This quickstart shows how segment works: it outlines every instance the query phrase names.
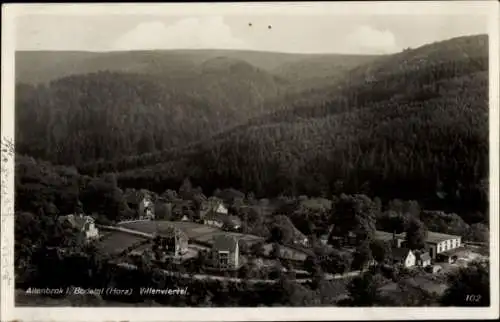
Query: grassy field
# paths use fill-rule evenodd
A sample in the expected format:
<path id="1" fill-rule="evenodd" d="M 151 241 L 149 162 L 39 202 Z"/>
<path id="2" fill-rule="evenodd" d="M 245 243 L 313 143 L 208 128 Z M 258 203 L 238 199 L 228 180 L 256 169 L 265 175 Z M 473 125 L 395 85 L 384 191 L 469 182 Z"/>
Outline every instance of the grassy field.
<path id="1" fill-rule="evenodd" d="M 139 222 L 134 222 L 119 224 L 119 226 L 129 229 L 135 230 L 146 233 L 154 233 L 157 229 L 161 229 L 169 226 L 173 226 L 180 229 L 186 233 L 190 239 L 209 234 L 213 234 L 215 232 L 221 232 L 221 230 L 215 227 L 211 227 L 197 223 L 189 222 L 160 221 L 137 221 Z"/>
<path id="2" fill-rule="evenodd" d="M 186 233 L 190 240 L 199 241 L 205 243 L 211 243 L 213 238 L 218 235 L 231 235 L 243 240 L 251 244 L 264 238 L 252 235 L 222 231 L 222 230 L 218 228 L 196 223 L 190 222 L 159 221 L 158 221 L 142 221 L 138 222 L 134 222 L 121 224 L 118 226 L 147 233 L 154 233 L 157 228 L 160 229 L 167 226 L 174 226 L 180 229 Z"/>
<path id="3" fill-rule="evenodd" d="M 216 231 L 208 234 L 202 235 L 197 236 L 199 237 L 192 238 L 196 241 L 199 241 L 205 243 L 212 243 L 213 238 L 219 235 L 233 236 L 237 238 L 238 240 L 242 240 L 246 242 L 249 246 L 259 241 L 263 240 L 263 238 L 258 236 L 230 232 L 220 231 Z"/>
<path id="4" fill-rule="evenodd" d="M 136 243 L 146 240 L 147 239 L 143 238 L 129 234 L 121 232 L 115 231 L 117 232 L 112 232 L 103 237 L 99 242 L 99 244 L 104 252 L 111 254 L 119 253 L 124 250 Z"/>

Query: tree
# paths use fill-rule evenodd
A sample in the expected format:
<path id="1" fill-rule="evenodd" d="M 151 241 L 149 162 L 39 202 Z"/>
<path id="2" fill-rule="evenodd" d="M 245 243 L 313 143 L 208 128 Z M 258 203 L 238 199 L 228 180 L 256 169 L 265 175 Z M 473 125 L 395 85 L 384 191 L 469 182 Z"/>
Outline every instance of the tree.
<path id="1" fill-rule="evenodd" d="M 355 233 L 359 242 L 368 239 L 373 235 L 375 228 L 376 205 L 371 199 L 364 195 L 354 195 L 350 196 L 342 195 L 341 196 L 335 205 L 333 212 L 331 215 L 331 222 L 334 226 L 335 232 L 336 235 L 346 237 L 351 232 Z"/>
<path id="2" fill-rule="evenodd" d="M 184 200 L 191 200 L 193 196 L 193 188 L 189 178 L 185 178 L 183 182 L 179 189 L 179 196 Z"/>
<path id="3" fill-rule="evenodd" d="M 368 272 L 356 277 L 349 283 L 347 287 L 351 301 L 351 305 L 356 306 L 372 306 L 377 303 L 379 296 L 378 289 L 379 285 L 375 277 L 372 273 Z"/>
<path id="4" fill-rule="evenodd" d="M 172 202 L 176 200 L 177 200 L 177 194 L 175 190 L 168 189 L 162 193 L 160 197 L 164 198 L 167 202 Z"/>
<path id="5" fill-rule="evenodd" d="M 413 249 L 411 250 L 421 249 L 425 247 L 425 243 L 427 236 L 427 229 L 423 223 L 419 220 L 415 218 L 409 221 L 408 227 L 406 231 L 406 240 L 408 248 Z"/>
<path id="6" fill-rule="evenodd" d="M 279 244 L 277 243 L 273 243 L 272 246 L 271 256 L 275 259 L 276 259 L 280 258 L 281 254 L 281 248 Z"/>
<path id="7" fill-rule="evenodd" d="M 265 243 L 261 241 L 257 241 L 257 242 L 252 244 L 250 247 L 250 252 L 254 255 L 256 256 L 260 256 L 265 253 L 264 244 Z"/>
<path id="8" fill-rule="evenodd" d="M 404 212 L 408 214 L 412 217 L 415 218 L 419 218 L 421 210 L 421 208 L 418 202 L 414 200 L 409 200 L 404 203 Z"/>
<path id="9" fill-rule="evenodd" d="M 333 250 L 327 254 L 320 257 L 320 264 L 323 270 L 330 273 L 335 274 L 343 274 L 348 271 L 351 267 L 352 262 L 352 258 L 349 253 Z"/>
<path id="10" fill-rule="evenodd" d="M 390 251 L 389 246 L 386 242 L 379 240 L 373 240 L 370 245 L 371 250 L 373 258 L 376 262 L 380 264 L 384 263 L 389 256 L 390 256 Z"/>
<path id="11" fill-rule="evenodd" d="M 92 179 L 86 187 L 82 194 L 82 202 L 85 206 L 87 212 L 94 213 L 105 214 L 109 220 L 119 220 L 124 214 L 127 208 L 123 194 L 123 192 L 117 187 L 116 176 L 113 174 L 108 174 L 104 176 Z"/>
<path id="12" fill-rule="evenodd" d="M 311 274 L 311 287 L 313 290 L 317 290 L 325 280 L 325 277 L 323 271 L 320 269 L 316 269 L 318 270 L 314 270 Z"/>
<path id="13" fill-rule="evenodd" d="M 308 255 L 310 256 L 307 256 L 305 261 L 304 262 L 304 266 L 305 270 L 311 273 L 312 275 L 315 271 L 320 270 L 321 270 L 320 263 L 317 257 L 312 255 Z"/>
<path id="14" fill-rule="evenodd" d="M 485 225 L 481 223 L 477 223 L 472 225 L 471 224 L 470 228 L 468 236 L 469 236 L 470 240 L 478 242 L 488 242 L 489 240 L 489 231 L 488 226 Z"/>
<path id="15" fill-rule="evenodd" d="M 489 262 L 473 262 L 464 268 L 460 268 L 457 272 L 449 277 L 448 283 L 448 287 L 441 299 L 441 304 L 448 306 L 490 306 L 490 287 Z"/>
<path id="16" fill-rule="evenodd" d="M 239 249 L 241 253 L 248 253 L 250 251 L 250 247 L 248 242 L 244 240 L 240 240 L 239 243 Z"/>
<path id="17" fill-rule="evenodd" d="M 294 234 L 292 227 L 284 222 L 277 222 L 272 226 L 271 230 L 271 234 L 270 241 L 282 244 L 286 244 L 291 242 L 293 238 L 293 234 Z"/>
<path id="18" fill-rule="evenodd" d="M 365 241 L 359 245 L 357 247 L 353 257 L 352 267 L 355 269 L 363 269 L 368 262 L 371 261 L 372 257 L 372 252 L 371 250 L 369 241 Z"/>

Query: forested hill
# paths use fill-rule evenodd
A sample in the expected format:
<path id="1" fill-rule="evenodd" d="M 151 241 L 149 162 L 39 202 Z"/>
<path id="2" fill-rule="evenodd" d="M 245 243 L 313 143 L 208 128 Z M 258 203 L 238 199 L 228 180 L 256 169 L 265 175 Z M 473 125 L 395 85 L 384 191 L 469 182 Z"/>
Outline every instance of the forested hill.
<path id="1" fill-rule="evenodd" d="M 485 191 L 488 165 L 488 87 L 487 36 L 474 36 L 453 39 L 406 51 L 353 70 L 341 85 L 314 97 L 304 105 L 282 111 L 275 115 L 262 117 L 250 124 L 224 134 L 184 153 L 178 152 L 144 156 L 107 164 L 107 170 L 129 170 L 120 174 L 119 183 L 126 186 L 143 186 L 162 191 L 169 185 L 178 185 L 186 175 L 206 189 L 222 188 L 230 186 L 265 196 L 288 194 L 327 195 L 340 192 L 351 193 L 360 192 L 385 198 L 418 199 L 428 208 L 440 208 L 470 214 L 477 211 L 485 213 L 487 204 Z"/>
<path id="2" fill-rule="evenodd" d="M 100 159 L 107 160 L 185 146 L 240 124 L 244 124 L 250 119 L 283 106 L 273 102 L 280 102 L 285 93 L 300 90 L 300 86 L 317 71 L 318 79 L 331 82 L 353 67 L 372 59 L 368 56 L 318 55 L 300 55 L 229 51 L 195 51 L 167 51 L 118 53 L 40 52 L 19 52 L 17 58 L 16 69 L 18 80 L 16 91 L 16 148 L 18 152 L 60 164 L 80 165 L 84 162 L 92 162 Z M 296 68 L 300 69 L 310 64 L 317 66 L 300 78 L 286 76 Z M 323 62 L 327 69 L 320 73 L 316 62 Z M 51 80 L 45 84 L 35 84 L 42 80 Z M 273 73 L 279 66 L 284 67 Z"/>
<path id="3" fill-rule="evenodd" d="M 309 90 L 293 93 L 281 102 L 289 107 L 285 110 L 276 109 L 274 119 L 281 122 L 285 119 L 305 117 L 317 117 L 339 112 L 370 106 L 375 102 L 388 100 L 402 102 L 419 101 L 447 95 L 447 89 L 454 88 L 461 86 L 455 82 L 448 81 L 457 77 L 473 75 L 478 72 L 488 72 L 488 40 L 487 35 L 461 37 L 426 45 L 415 49 L 408 49 L 400 53 L 388 56 L 382 56 L 353 68 L 339 81 L 332 83 L 323 83 Z M 266 115 L 263 122 L 268 123 L 271 119 Z"/>
<path id="4" fill-rule="evenodd" d="M 378 57 L 373 55 L 310 54 L 297 54 L 251 51 L 227 50 L 156 50 L 152 51 L 96 52 L 61 51 L 16 51 L 16 82 L 30 84 L 46 83 L 61 78 L 73 75 L 80 75 L 105 71 L 146 74 L 182 76 L 183 74 L 199 70 L 199 66 L 209 60 L 222 57 L 229 59 L 242 61 L 280 77 L 295 81 L 302 81 L 333 76 L 341 72 L 346 71 L 362 63 L 368 62 Z"/>

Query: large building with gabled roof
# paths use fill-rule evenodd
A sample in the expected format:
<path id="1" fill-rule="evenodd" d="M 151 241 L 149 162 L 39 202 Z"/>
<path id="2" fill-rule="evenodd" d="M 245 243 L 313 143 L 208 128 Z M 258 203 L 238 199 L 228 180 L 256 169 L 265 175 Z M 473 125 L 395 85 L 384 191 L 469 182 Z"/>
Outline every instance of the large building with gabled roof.
<path id="1" fill-rule="evenodd" d="M 238 239 L 233 236 L 220 234 L 213 237 L 213 243 L 210 255 L 210 262 L 212 267 L 222 270 L 227 270 L 238 269 L 240 266 L 239 248 Z"/>
<path id="2" fill-rule="evenodd" d="M 433 259 L 443 256 L 438 256 L 441 254 L 445 256 L 449 253 L 461 247 L 462 245 L 461 236 L 454 235 L 428 231 L 425 243 L 429 256 Z M 374 237 L 378 240 L 382 240 L 388 242 L 393 242 L 394 246 L 399 247 L 404 247 L 406 239 L 406 234 L 404 233 L 394 234 L 389 232 L 381 231 L 376 231 Z"/>
<path id="3" fill-rule="evenodd" d="M 154 239 L 154 251 L 162 255 L 160 257 L 180 257 L 184 255 L 188 252 L 188 243 L 189 239 L 186 233 L 180 229 L 170 225 L 165 227 L 157 228 Z"/>

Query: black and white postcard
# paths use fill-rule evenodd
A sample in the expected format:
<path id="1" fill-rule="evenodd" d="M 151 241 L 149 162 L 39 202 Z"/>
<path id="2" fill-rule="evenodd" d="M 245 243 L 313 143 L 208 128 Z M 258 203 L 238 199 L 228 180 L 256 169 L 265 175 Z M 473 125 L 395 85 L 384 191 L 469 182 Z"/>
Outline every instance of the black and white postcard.
<path id="1" fill-rule="evenodd" d="M 36 321 L 228 321 L 357 320 L 498 318 L 499 164 L 498 46 L 499 6 L 496 1 L 435 2 L 355 2 L 112 4 L 9 4 L 2 7 L 2 224 L 1 228 L 2 320 Z"/>

